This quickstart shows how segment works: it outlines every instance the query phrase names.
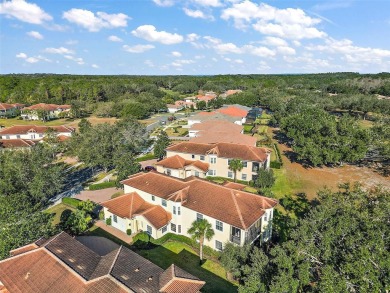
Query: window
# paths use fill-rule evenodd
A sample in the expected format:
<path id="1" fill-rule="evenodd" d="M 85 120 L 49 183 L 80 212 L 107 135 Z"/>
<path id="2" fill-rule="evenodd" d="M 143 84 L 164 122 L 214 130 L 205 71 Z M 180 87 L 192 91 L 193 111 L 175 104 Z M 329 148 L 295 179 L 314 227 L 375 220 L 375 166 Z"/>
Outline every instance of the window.
<path id="1" fill-rule="evenodd" d="M 6 139 L 10 139 L 10 136 L 8 135 L 7 134 Z"/>
<path id="2" fill-rule="evenodd" d="M 181 225 L 178 225 L 178 233 L 182 234 L 181 233 Z"/>
<path id="3" fill-rule="evenodd" d="M 233 178 L 233 172 L 229 171 L 228 172 L 228 178 Z"/>
<path id="4" fill-rule="evenodd" d="M 223 223 L 220 221 L 216 220 L 216 230 L 223 231 Z"/>
<path id="5" fill-rule="evenodd" d="M 229 167 L 232 160 L 230 159 L 227 160 L 227 161 Z"/>
<path id="6" fill-rule="evenodd" d="M 215 164 L 216 162 L 216 158 L 215 157 L 211 157 L 210 159 L 210 163 Z"/>
<path id="7" fill-rule="evenodd" d="M 168 169 L 167 168 L 166 173 L 168 176 L 171 176 L 171 171 L 172 170 Z"/>
<path id="8" fill-rule="evenodd" d="M 216 170 L 209 170 L 208 173 L 209 176 L 215 176 L 216 174 Z"/>
<path id="9" fill-rule="evenodd" d="M 265 213 L 264 216 L 264 221 L 265 221 L 269 220 L 267 218 L 267 213 Z"/>
<path id="10" fill-rule="evenodd" d="M 222 246 L 222 242 L 221 242 L 217 240 L 215 240 L 215 248 L 220 251 L 222 251 L 223 247 Z"/>
<path id="11" fill-rule="evenodd" d="M 205 156 L 203 155 L 201 155 L 200 158 L 200 160 L 204 161 L 205 160 Z"/>
<path id="12" fill-rule="evenodd" d="M 21 136 L 19 135 L 16 136 L 19 140 Z"/>
<path id="13" fill-rule="evenodd" d="M 152 227 L 148 225 L 147 226 L 147 234 L 152 235 Z"/>
<path id="14" fill-rule="evenodd" d="M 39 134 L 39 137 L 43 137 L 43 134 Z"/>
<path id="15" fill-rule="evenodd" d="M 195 176 L 198 177 L 199 177 L 199 172 L 197 171 L 195 171 Z"/>
<path id="16" fill-rule="evenodd" d="M 113 215 L 113 220 L 116 224 L 117 222 L 117 216 L 115 215 Z"/>
<path id="17" fill-rule="evenodd" d="M 273 209 L 272 211 L 271 209 L 270 214 L 269 220 L 272 220 L 273 216 Z"/>
<path id="18" fill-rule="evenodd" d="M 191 158 L 194 159 L 195 159 L 195 155 L 191 155 Z"/>
<path id="19" fill-rule="evenodd" d="M 180 215 L 181 214 L 180 209 L 180 207 L 177 207 L 177 215 Z"/>
<path id="20" fill-rule="evenodd" d="M 176 214 L 176 206 L 173 206 L 173 214 Z"/>
<path id="21" fill-rule="evenodd" d="M 162 227 L 162 234 L 166 233 L 167 231 L 167 226 L 163 226 L 165 227 Z"/>
<path id="22" fill-rule="evenodd" d="M 242 174 L 242 180 L 245 180 L 246 182 L 247 178 L 247 174 Z"/>
<path id="23" fill-rule="evenodd" d="M 176 224 L 171 223 L 171 230 L 172 232 L 176 232 Z"/>
<path id="24" fill-rule="evenodd" d="M 196 218 L 197 222 L 198 221 L 203 219 L 203 215 L 199 213 L 197 213 Z"/>
<path id="25" fill-rule="evenodd" d="M 243 161 L 242 164 L 243 162 L 243 167 L 247 167 L 247 161 Z"/>
<path id="26" fill-rule="evenodd" d="M 152 201 L 155 201 L 155 197 L 156 196 L 152 195 Z"/>
<path id="27" fill-rule="evenodd" d="M 167 207 L 167 203 L 166 200 L 162 199 L 162 206 Z"/>

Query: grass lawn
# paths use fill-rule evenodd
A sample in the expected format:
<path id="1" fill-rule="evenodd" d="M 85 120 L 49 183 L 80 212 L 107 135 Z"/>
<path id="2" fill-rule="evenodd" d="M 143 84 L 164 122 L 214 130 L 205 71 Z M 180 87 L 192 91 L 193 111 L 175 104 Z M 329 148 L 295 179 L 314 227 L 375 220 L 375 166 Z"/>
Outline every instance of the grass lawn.
<path id="1" fill-rule="evenodd" d="M 86 235 L 105 237 L 117 243 L 125 246 L 133 250 L 150 261 L 164 269 L 168 268 L 173 263 L 190 273 L 205 281 L 206 285 L 203 287 L 202 292 L 237 292 L 236 284 L 234 284 L 226 280 L 226 272 L 220 264 L 211 260 L 206 260 L 200 267 L 199 262 L 199 257 L 191 247 L 183 243 L 175 241 L 169 240 L 161 245 L 151 245 L 151 247 L 147 249 L 138 249 L 124 242 L 100 228 L 93 226 Z"/>
<path id="2" fill-rule="evenodd" d="M 274 194 L 275 194 L 277 198 L 281 198 L 285 196 L 286 194 L 290 194 L 292 193 L 297 189 L 299 189 L 303 187 L 303 181 L 298 178 L 290 178 L 287 173 L 286 169 L 282 168 L 283 169 L 273 169 L 274 175 L 276 179 L 274 185 L 271 189 Z"/>
<path id="3" fill-rule="evenodd" d="M 176 126 L 174 127 L 170 127 L 165 130 L 165 131 L 168 135 L 169 136 L 183 136 L 187 134 L 188 134 L 188 129 L 184 128 L 183 128 L 180 126 Z M 177 131 L 177 132 L 174 131 L 176 127 Z"/>
<path id="4" fill-rule="evenodd" d="M 4 126 L 5 127 L 10 127 L 16 125 L 29 125 L 48 126 L 56 126 L 69 124 L 74 122 L 74 120 L 68 119 L 58 119 L 52 120 L 47 122 L 37 121 L 19 120 L 16 116 L 16 118 L 4 119 L 0 119 L 0 125 Z"/>
<path id="5" fill-rule="evenodd" d="M 54 226 L 60 223 L 61 214 L 66 210 L 70 210 L 73 211 L 76 209 L 72 207 L 62 203 L 58 204 L 45 210 L 46 213 L 54 214 L 54 219 L 53 217 L 52 225 Z"/>

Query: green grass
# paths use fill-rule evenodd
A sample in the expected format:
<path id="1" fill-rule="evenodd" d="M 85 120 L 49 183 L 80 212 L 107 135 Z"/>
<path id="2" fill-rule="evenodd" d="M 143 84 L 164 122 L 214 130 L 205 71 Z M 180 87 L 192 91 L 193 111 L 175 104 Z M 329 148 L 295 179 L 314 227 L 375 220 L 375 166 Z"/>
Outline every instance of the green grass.
<path id="1" fill-rule="evenodd" d="M 245 134 L 250 133 L 251 133 L 251 131 L 253 127 L 253 125 L 251 124 L 249 125 L 243 125 L 244 131 Z"/>
<path id="2" fill-rule="evenodd" d="M 120 196 L 124 194 L 124 192 L 122 191 L 121 191 L 114 193 L 111 197 L 111 199 L 113 199 Z"/>
<path id="3" fill-rule="evenodd" d="M 61 214 L 66 210 L 70 210 L 72 211 L 76 210 L 74 207 L 61 203 L 57 205 L 56 205 L 45 210 L 45 212 L 50 214 L 54 214 L 54 219 L 53 217 L 52 225 L 55 226 L 60 223 Z"/>
<path id="4" fill-rule="evenodd" d="M 145 155 L 137 158 L 136 161 L 139 162 L 150 160 L 151 160 L 156 158 L 153 153 L 149 153 Z"/>
<path id="5" fill-rule="evenodd" d="M 286 169 L 282 168 L 283 169 L 273 169 L 274 174 L 276 178 L 276 180 L 274 185 L 271 189 L 271 191 L 275 194 L 277 198 L 280 198 L 287 194 L 292 194 L 294 190 L 301 188 L 302 188 L 303 184 L 300 180 L 295 179 L 295 180 L 288 178 Z"/>
<path id="6" fill-rule="evenodd" d="M 174 127 L 170 127 L 165 130 L 168 136 L 184 136 L 188 134 L 188 129 L 184 128 L 183 128 L 180 126 L 176 126 Z M 174 131 L 175 127 L 177 130 L 177 132 Z"/>
<path id="7" fill-rule="evenodd" d="M 226 271 L 217 261 L 207 260 L 200 266 L 198 256 L 192 247 L 184 243 L 178 241 L 168 240 L 160 245 L 152 243 L 145 245 L 146 243 L 130 245 L 124 242 L 100 228 L 94 226 L 88 231 L 87 235 L 105 237 L 121 245 L 128 247 L 147 259 L 164 269 L 168 268 L 172 263 L 176 265 L 197 277 L 206 282 L 205 286 L 202 288 L 202 292 L 237 292 L 236 284 L 229 282 L 226 278 Z M 144 237 L 136 237 L 137 242 L 143 242 Z M 140 249 L 137 247 L 147 247 L 144 249 Z"/>
<path id="8" fill-rule="evenodd" d="M 66 205 L 70 206 L 74 208 L 77 208 L 79 204 L 81 201 L 75 198 L 64 197 L 63 199 L 62 197 L 62 203 Z"/>
<path id="9" fill-rule="evenodd" d="M 1 119 L 0 120 L 0 125 L 4 126 L 5 127 L 10 127 L 16 125 L 25 125 L 54 126 L 65 125 L 70 123 L 74 121 L 70 119 L 58 119 L 47 121 L 49 122 L 35 121 L 21 120 L 16 117 L 17 118 Z"/>

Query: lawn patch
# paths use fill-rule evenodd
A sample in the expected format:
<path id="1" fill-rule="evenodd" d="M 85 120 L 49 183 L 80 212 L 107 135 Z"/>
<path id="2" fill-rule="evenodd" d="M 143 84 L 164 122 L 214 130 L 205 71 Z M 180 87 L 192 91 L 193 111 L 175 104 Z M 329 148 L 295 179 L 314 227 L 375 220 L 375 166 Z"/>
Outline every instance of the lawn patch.
<path id="1" fill-rule="evenodd" d="M 60 223 L 61 216 L 63 212 L 67 210 L 74 211 L 77 209 L 73 207 L 65 204 L 63 203 L 61 203 L 51 207 L 44 211 L 45 213 L 54 214 L 53 220 L 52 221 L 52 225 L 55 226 Z"/>

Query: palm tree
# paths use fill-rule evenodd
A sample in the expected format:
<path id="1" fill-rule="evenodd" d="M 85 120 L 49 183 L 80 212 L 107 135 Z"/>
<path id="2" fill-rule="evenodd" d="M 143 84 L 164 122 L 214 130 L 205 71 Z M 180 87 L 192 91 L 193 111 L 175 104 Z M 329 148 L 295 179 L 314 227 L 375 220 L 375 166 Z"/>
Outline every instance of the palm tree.
<path id="1" fill-rule="evenodd" d="M 242 170 L 244 166 L 242 161 L 238 159 L 233 159 L 229 161 L 229 169 L 233 171 L 234 173 L 234 182 L 236 182 L 236 179 L 237 171 L 241 171 Z"/>
<path id="2" fill-rule="evenodd" d="M 212 228 L 212 225 L 205 219 L 200 219 L 202 220 L 197 220 L 192 223 L 190 229 L 189 227 L 188 232 L 194 240 L 198 240 L 200 245 L 200 251 L 199 256 L 200 254 L 200 263 L 202 263 L 203 259 L 203 247 L 204 239 L 211 240 L 214 234 L 214 232 Z"/>

